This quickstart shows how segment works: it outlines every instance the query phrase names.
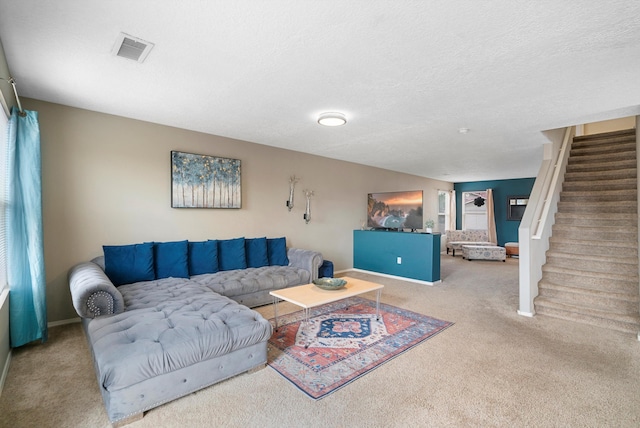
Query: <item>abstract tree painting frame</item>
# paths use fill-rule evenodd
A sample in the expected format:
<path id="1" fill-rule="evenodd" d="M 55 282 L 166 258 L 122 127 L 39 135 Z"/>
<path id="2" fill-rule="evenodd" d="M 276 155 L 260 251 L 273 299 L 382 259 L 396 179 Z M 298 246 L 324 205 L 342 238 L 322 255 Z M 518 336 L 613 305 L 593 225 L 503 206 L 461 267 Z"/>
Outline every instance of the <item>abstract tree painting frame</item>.
<path id="1" fill-rule="evenodd" d="M 241 192 L 241 160 L 175 151 L 171 151 L 172 191 L 172 208 L 226 208 L 237 209 L 241 208 L 242 197 Z"/>

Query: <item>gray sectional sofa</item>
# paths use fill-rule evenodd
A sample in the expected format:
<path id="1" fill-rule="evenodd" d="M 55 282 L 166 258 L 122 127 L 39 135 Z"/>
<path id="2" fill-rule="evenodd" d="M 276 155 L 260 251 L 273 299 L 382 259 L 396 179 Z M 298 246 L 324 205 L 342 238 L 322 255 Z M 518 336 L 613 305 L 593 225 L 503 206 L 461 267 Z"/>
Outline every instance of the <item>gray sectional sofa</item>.
<path id="1" fill-rule="evenodd" d="M 145 411 L 233 376 L 265 365 L 267 360 L 267 342 L 272 332 L 272 325 L 258 313 L 248 308 L 272 302 L 269 291 L 308 283 L 317 278 L 319 268 L 323 261 L 320 252 L 283 247 L 283 237 L 279 242 L 279 254 L 273 257 L 270 250 L 266 262 L 260 253 L 259 261 L 251 260 L 249 246 L 257 243 L 242 239 L 232 240 L 237 251 L 239 241 L 246 247 L 244 267 L 233 262 L 232 257 L 241 257 L 239 252 L 225 252 L 223 244 L 216 243 L 219 258 L 216 272 L 201 273 L 190 261 L 201 256 L 191 252 L 191 242 L 187 253 L 188 275 L 184 276 L 184 257 L 175 257 L 173 248 L 178 248 L 181 255 L 186 242 L 134 244 L 123 251 L 121 247 L 104 247 L 105 255 L 71 268 L 69 279 L 73 304 L 82 321 L 92 354 L 99 385 L 110 422 L 120 425 L 135 420 Z M 147 280 L 126 282 L 130 278 L 137 278 L 146 270 Z M 149 247 L 153 258 L 153 276 L 149 271 Z M 176 271 L 174 265 L 181 265 L 182 273 Z M 128 278 L 127 268 L 136 273 Z M 172 248 L 167 258 L 166 248 Z M 209 260 L 211 254 L 200 260 Z"/>

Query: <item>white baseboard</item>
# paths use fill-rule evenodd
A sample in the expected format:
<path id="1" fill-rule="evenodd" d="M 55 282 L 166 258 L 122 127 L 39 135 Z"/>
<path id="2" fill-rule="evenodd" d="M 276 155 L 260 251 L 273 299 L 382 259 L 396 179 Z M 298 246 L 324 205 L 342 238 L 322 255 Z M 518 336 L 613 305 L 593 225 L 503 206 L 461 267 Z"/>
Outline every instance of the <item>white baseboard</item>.
<path id="1" fill-rule="evenodd" d="M 0 395 L 1 397 L 2 393 L 6 378 L 8 374 L 10 364 L 12 355 L 11 350 L 10 350 L 4 363 L 4 367 L 2 371 L 2 373 L 0 377 Z"/>
<path id="2" fill-rule="evenodd" d="M 344 271 L 339 271 L 346 273 L 350 271 L 359 272 L 375 275 L 388 278 L 401 280 L 420 284 L 433 286 L 433 285 L 441 283 L 443 281 L 439 280 L 434 282 L 420 280 L 404 277 L 392 275 L 371 271 L 354 268 Z"/>
<path id="3" fill-rule="evenodd" d="M 523 316 L 529 317 L 533 317 L 535 314 L 531 312 L 525 312 L 518 310 L 517 309 L 517 314 Z"/>
<path id="4" fill-rule="evenodd" d="M 75 318 L 64 320 L 50 322 L 47 324 L 48 328 L 64 325 L 70 324 L 77 323 L 81 322 L 81 317 L 76 317 L 78 318 Z"/>

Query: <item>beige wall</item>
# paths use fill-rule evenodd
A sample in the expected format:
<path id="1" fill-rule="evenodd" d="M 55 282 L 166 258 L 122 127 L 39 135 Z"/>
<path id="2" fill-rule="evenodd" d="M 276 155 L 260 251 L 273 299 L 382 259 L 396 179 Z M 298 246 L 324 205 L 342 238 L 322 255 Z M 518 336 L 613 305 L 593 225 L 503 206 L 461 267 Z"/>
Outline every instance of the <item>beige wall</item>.
<path id="1" fill-rule="evenodd" d="M 0 103 L 5 110 L 9 115 L 10 107 L 16 105 L 16 101 L 12 85 L 8 81 L 9 78 L 12 77 L 8 66 L 1 40 L 0 43 L 0 80 Z"/>
<path id="2" fill-rule="evenodd" d="M 628 117 L 604 121 L 585 124 L 583 126 L 583 135 L 593 135 L 595 134 L 635 128 L 636 124 L 636 120 L 634 116 Z"/>
<path id="3" fill-rule="evenodd" d="M 102 244 L 125 244 L 152 240 L 161 241 L 185 239 L 198 240 L 218 238 L 286 236 L 288 245 L 321 251 L 325 258 L 333 261 L 337 271 L 352 268 L 352 230 L 359 228 L 366 215 L 367 193 L 375 191 L 424 190 L 425 217 L 437 218 L 437 189 L 451 189 L 453 184 L 256 144 L 133 120 L 29 99 L 24 99 L 25 108 L 39 112 L 42 146 L 44 235 L 49 322 L 77 317 L 72 307 L 67 280 L 67 272 L 74 264 L 100 255 Z M 170 150 L 234 158 L 242 160 L 242 210 L 209 209 L 172 209 L 170 202 Z M 296 186 L 295 207 L 290 213 L 285 206 L 289 191 L 288 177 L 294 174 L 301 179 Z M 313 190 L 311 223 L 305 224 L 303 219 L 305 187 Z"/>

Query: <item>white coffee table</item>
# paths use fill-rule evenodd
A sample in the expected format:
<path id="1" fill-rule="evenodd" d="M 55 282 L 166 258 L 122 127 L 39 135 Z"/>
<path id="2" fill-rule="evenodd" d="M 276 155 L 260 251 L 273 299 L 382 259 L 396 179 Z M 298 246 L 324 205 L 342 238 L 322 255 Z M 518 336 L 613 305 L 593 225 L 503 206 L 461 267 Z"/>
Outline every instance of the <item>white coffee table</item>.
<path id="1" fill-rule="evenodd" d="M 381 293 L 384 285 L 349 277 L 341 277 L 348 282 L 343 288 L 336 290 L 323 290 L 312 283 L 304 285 L 272 291 L 270 293 L 274 299 L 275 321 L 275 329 L 278 330 L 278 301 L 281 300 L 287 301 L 303 308 L 304 310 L 304 322 L 308 323 L 310 315 L 310 310 L 315 307 L 334 302 L 354 296 L 373 291 L 376 291 L 376 319 L 379 320 L 379 305 Z"/>

